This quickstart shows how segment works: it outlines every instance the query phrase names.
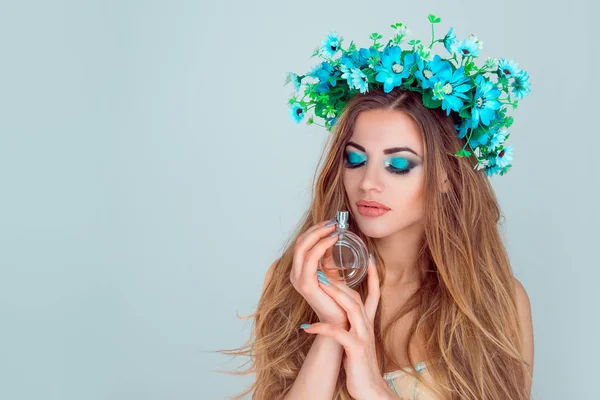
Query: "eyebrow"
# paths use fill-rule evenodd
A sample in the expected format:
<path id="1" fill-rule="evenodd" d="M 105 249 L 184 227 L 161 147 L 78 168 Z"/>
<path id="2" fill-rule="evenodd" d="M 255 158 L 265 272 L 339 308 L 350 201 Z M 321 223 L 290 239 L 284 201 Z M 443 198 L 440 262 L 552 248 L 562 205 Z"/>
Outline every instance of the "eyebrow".
<path id="1" fill-rule="evenodd" d="M 408 147 L 402 146 L 404 147 L 395 147 L 382 150 L 385 155 L 399 152 L 403 151 L 407 151 L 419 156 L 415 151 Z M 350 141 L 346 144 L 352 146 L 362 151 L 362 152 L 366 152 L 365 148 L 352 141 Z"/>

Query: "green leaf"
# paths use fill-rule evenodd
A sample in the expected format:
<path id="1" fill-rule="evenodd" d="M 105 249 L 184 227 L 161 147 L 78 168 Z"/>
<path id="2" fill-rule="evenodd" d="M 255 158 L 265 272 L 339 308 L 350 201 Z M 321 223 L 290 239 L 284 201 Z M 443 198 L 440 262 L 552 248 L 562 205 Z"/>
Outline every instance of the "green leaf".
<path id="1" fill-rule="evenodd" d="M 348 51 L 349 52 L 354 52 L 356 49 L 356 47 L 353 41 L 352 40 L 349 46 Z"/>
<path id="2" fill-rule="evenodd" d="M 402 51 L 401 52 L 401 56 L 400 54 L 401 59 L 404 59 L 405 55 L 412 53 L 414 52 L 411 50 L 404 50 Z M 415 65 L 417 65 L 416 63 Z"/>
<path id="3" fill-rule="evenodd" d="M 433 24 L 442 22 L 441 21 L 441 18 L 434 16 L 436 15 L 430 14 L 428 16 L 429 22 Z"/>
<path id="4" fill-rule="evenodd" d="M 472 117 L 471 112 L 469 109 L 469 107 L 465 107 L 460 110 L 459 115 L 462 118 L 470 119 Z"/>
<path id="5" fill-rule="evenodd" d="M 508 172 L 508 171 L 512 166 L 512 164 L 508 164 L 508 165 L 501 169 L 500 174 L 500 176 L 502 176 Z"/>
<path id="6" fill-rule="evenodd" d="M 341 115 L 342 112 L 346 106 L 347 102 L 345 101 L 337 101 L 335 105 L 337 111 L 336 113 L 337 115 Z"/>
<path id="7" fill-rule="evenodd" d="M 442 101 L 438 99 L 433 99 L 431 90 L 426 90 L 423 92 L 422 99 L 423 103 L 427 108 L 431 108 L 432 109 L 441 107 Z"/>
<path id="8" fill-rule="evenodd" d="M 344 90 L 340 88 L 336 88 L 336 89 L 329 91 L 329 98 L 332 99 L 337 99 L 341 98 L 344 94 Z"/>
<path id="9" fill-rule="evenodd" d="M 319 102 L 315 105 L 315 107 L 314 112 L 316 116 L 323 117 L 323 112 L 326 106 L 326 104 Z"/>
<path id="10" fill-rule="evenodd" d="M 514 120 L 512 116 L 511 118 L 510 116 L 506 118 L 504 126 L 508 128 L 509 127 L 513 124 Z M 508 140 L 508 137 L 507 138 Z"/>
<path id="11" fill-rule="evenodd" d="M 317 96 L 317 101 L 322 102 L 320 103 L 327 104 L 329 101 L 329 94 L 325 93 L 319 93 L 318 98 Z"/>

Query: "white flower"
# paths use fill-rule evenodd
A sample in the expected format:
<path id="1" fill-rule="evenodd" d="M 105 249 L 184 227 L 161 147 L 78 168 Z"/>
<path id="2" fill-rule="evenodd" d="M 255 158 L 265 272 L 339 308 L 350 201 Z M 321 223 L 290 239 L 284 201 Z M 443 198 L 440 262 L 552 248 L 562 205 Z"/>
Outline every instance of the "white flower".
<path id="1" fill-rule="evenodd" d="M 405 26 L 406 25 L 402 25 L 402 26 L 396 29 L 396 34 L 404 37 L 405 36 L 409 36 L 411 33 L 410 29 Z"/>
<path id="2" fill-rule="evenodd" d="M 494 71 L 498 69 L 498 63 L 499 63 L 498 59 L 497 59 L 489 57 L 485 59 L 485 68 L 490 69 Z"/>
<path id="3" fill-rule="evenodd" d="M 472 40 L 477 44 L 479 49 L 481 50 L 483 47 L 483 42 L 478 39 L 476 35 L 470 33 L 469 38 Z"/>
<path id="4" fill-rule="evenodd" d="M 396 44 L 400 44 L 404 42 L 405 38 L 411 34 L 411 32 L 405 25 L 401 25 L 401 26 L 396 28 L 396 33 L 394 39 L 394 43 Z"/>
<path id="5" fill-rule="evenodd" d="M 417 46 L 418 53 L 421 58 L 426 61 L 430 61 L 433 59 L 433 55 L 431 50 L 429 47 L 425 47 L 422 43 Z"/>
<path id="6" fill-rule="evenodd" d="M 475 165 L 474 169 L 479 170 L 483 169 L 489 164 L 489 160 L 487 159 L 480 159 L 476 165 Z"/>
<path id="7" fill-rule="evenodd" d="M 508 131 L 504 128 L 502 128 L 491 137 L 490 141 L 489 146 L 491 150 L 495 150 L 501 146 L 505 141 L 507 139 Z"/>

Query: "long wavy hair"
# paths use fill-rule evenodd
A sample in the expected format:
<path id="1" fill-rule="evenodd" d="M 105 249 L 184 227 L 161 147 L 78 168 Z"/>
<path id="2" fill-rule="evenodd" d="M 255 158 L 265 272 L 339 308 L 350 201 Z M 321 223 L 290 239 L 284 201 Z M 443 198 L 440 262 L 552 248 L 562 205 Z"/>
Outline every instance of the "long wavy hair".
<path id="1" fill-rule="evenodd" d="M 441 399 L 506 400 L 530 399 L 526 389 L 526 376 L 532 372 L 520 353 L 522 339 L 515 295 L 515 283 L 508 257 L 499 232 L 501 212 L 492 187 L 483 170 L 474 170 L 474 157 L 458 157 L 453 154 L 464 146 L 466 139 L 459 139 L 454 126 L 457 117 L 453 112 L 448 117 L 442 109 L 428 109 L 423 105 L 420 94 L 396 88 L 388 94 L 379 89 L 352 96 L 324 146 L 314 178 L 310 208 L 306 211 L 295 232 L 284 246 L 257 306 L 256 312 L 242 319 L 253 318 L 252 334 L 243 347 L 219 352 L 236 356 L 249 356 L 251 364 L 245 371 L 225 372 L 236 375 L 256 373 L 256 379 L 243 393 L 231 398 L 238 399 L 254 390 L 253 399 L 281 399 L 291 387 L 316 336 L 299 332 L 299 324 L 318 322 L 317 315 L 290 283 L 295 240 L 310 227 L 335 215 L 338 210 L 352 211 L 343 185 L 343 149 L 351 137 L 357 117 L 363 111 L 375 109 L 401 110 L 411 116 L 419 127 L 424 142 L 425 202 L 424 222 L 425 231 L 417 263 L 422 284 L 385 326 L 381 326 L 381 301 L 376 314 L 374 326 L 381 374 L 383 370 L 383 358 L 396 359 L 388 347 L 394 326 L 401 317 L 414 310 L 415 318 L 410 328 L 405 350 L 411 365 L 410 375 L 419 378 L 408 344 L 417 337 L 422 337 L 433 383 L 422 382 Z M 359 230 L 351 216 L 349 229 L 360 236 L 375 255 L 381 286 L 385 285 L 385 261 L 381 258 L 373 241 Z M 341 367 L 333 399 L 351 399 L 346 387 L 346 372 Z M 355 288 L 366 300 L 367 288 L 365 280 Z M 442 170 L 446 172 L 449 185 L 445 192 L 441 185 Z"/>

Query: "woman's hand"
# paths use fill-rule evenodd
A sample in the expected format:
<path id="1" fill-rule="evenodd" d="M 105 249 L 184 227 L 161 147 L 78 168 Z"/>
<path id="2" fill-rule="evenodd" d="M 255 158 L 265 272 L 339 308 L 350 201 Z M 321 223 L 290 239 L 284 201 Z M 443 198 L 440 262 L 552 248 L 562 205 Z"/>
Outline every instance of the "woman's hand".
<path id="1" fill-rule="evenodd" d="M 331 248 L 338 239 L 337 234 L 331 237 L 327 236 L 334 232 L 336 227 L 333 220 L 325 221 L 311 227 L 296 240 L 294 251 L 293 263 L 290 275 L 290 280 L 294 288 L 300 293 L 315 312 L 321 322 L 347 328 L 349 324 L 345 310 L 319 286 L 317 270 L 319 260 L 323 257 L 327 249 Z M 333 223 L 327 226 L 328 221 Z"/>
<path id="2" fill-rule="evenodd" d="M 319 334 L 332 337 L 338 341 L 345 349 L 345 355 L 343 363 L 347 377 L 346 384 L 349 394 L 357 400 L 390 398 L 393 393 L 384 381 L 378 365 L 373 322 L 380 297 L 379 278 L 374 261 L 370 258 L 368 268 L 368 296 L 364 304 L 359 293 L 342 283 L 332 282 L 331 286 L 319 282 L 320 287 L 343 308 L 347 315 L 350 325 L 349 331 L 338 326 L 321 322 L 310 325 L 305 331 L 312 334 Z"/>

